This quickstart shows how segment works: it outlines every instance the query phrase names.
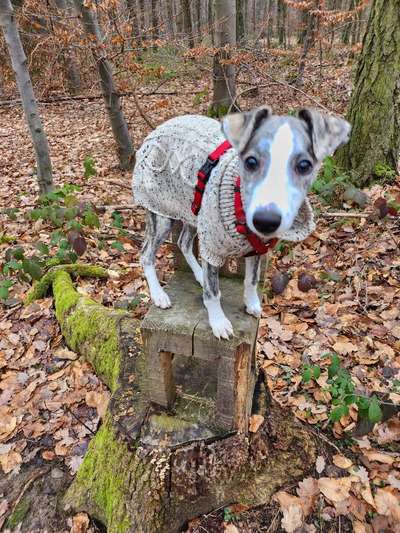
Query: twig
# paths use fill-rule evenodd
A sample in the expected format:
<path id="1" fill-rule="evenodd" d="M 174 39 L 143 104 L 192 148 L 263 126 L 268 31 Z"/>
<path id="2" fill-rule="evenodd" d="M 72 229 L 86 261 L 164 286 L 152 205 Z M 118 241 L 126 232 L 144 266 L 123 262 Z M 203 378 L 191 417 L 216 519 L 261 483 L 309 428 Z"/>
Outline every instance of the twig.
<path id="1" fill-rule="evenodd" d="M 347 218 L 368 218 L 368 217 L 373 214 L 371 212 L 365 213 L 357 213 L 337 212 L 325 212 L 320 214 L 325 217 L 329 217 L 342 218 L 340 217 Z"/>
<path id="2" fill-rule="evenodd" d="M 309 428 L 312 433 L 317 437 L 324 441 L 325 442 L 330 446 L 336 450 L 339 454 L 342 454 L 341 450 L 330 440 L 326 437 L 323 433 L 315 431 L 313 428 Z"/>
<path id="3" fill-rule="evenodd" d="M 117 181 L 115 180 L 109 179 L 108 178 L 107 183 L 112 184 L 130 191 L 131 192 L 132 192 L 132 188 L 131 185 L 128 185 Z"/>
<path id="4" fill-rule="evenodd" d="M 66 410 L 81 424 L 94 436 L 96 434 L 90 427 L 86 425 L 86 423 L 81 420 L 69 407 L 70 406 L 66 406 Z"/>
<path id="5" fill-rule="evenodd" d="M 50 468 L 47 467 L 37 471 L 28 479 L 19 495 L 13 504 L 9 512 L 0 521 L 0 530 L 3 525 L 8 518 L 8 517 L 12 515 L 22 499 L 25 494 L 31 486 L 36 480 L 49 472 Z"/>
<path id="6" fill-rule="evenodd" d="M 155 129 L 155 126 L 145 114 L 138 100 L 135 91 L 132 95 L 134 100 L 134 102 L 140 115 L 145 122 L 151 129 Z"/>
<path id="7" fill-rule="evenodd" d="M 14 313 L 14 312 L 22 307 L 22 303 L 20 303 L 16 305 L 3 316 L 3 320 L 5 320 Z"/>

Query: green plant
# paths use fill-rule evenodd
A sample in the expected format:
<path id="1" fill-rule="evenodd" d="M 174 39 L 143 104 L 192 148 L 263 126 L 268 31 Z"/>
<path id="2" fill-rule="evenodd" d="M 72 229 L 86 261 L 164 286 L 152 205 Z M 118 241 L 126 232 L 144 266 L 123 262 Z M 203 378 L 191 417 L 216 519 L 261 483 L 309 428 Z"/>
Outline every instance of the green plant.
<path id="1" fill-rule="evenodd" d="M 381 183 L 392 183 L 396 176 L 396 172 L 393 168 L 388 165 L 381 163 L 377 163 L 374 169 L 374 173 Z"/>
<path id="2" fill-rule="evenodd" d="M 41 220 L 50 227 L 48 243 L 40 241 L 36 243 L 36 252 L 27 252 L 20 246 L 11 247 L 6 250 L 4 263 L 1 270 L 3 277 L 0 281 L 0 301 L 8 298 L 10 288 L 17 282 L 32 282 L 40 279 L 48 268 L 58 264 L 73 263 L 86 252 L 88 231 L 91 233 L 91 241 L 97 241 L 91 230 L 100 227 L 100 220 L 93 206 L 87 202 L 80 202 L 76 194 L 82 189 L 75 185 L 67 184 L 62 187 L 40 197 L 38 206 L 27 213 L 27 219 L 33 221 Z M 115 214 L 114 219 L 115 226 L 119 228 L 119 233 L 123 232 L 121 215 Z M 123 246 L 118 240 L 111 244 L 112 248 L 123 251 Z M 99 242 L 98 246 L 101 247 L 103 243 Z M 14 212 L 8 216 L 14 216 Z"/>
<path id="3" fill-rule="evenodd" d="M 238 518 L 234 512 L 231 508 L 232 507 L 227 507 L 225 508 L 224 509 L 224 522 L 229 523 L 236 522 Z"/>
<path id="4" fill-rule="evenodd" d="M 347 369 L 343 368 L 339 357 L 335 354 L 330 356 L 330 364 L 328 368 L 328 386 L 325 390 L 331 394 L 331 408 L 328 419 L 332 422 L 338 421 L 344 416 L 349 415 L 349 408 L 352 404 L 357 406 L 360 417 L 368 420 L 373 423 L 378 422 L 382 419 L 382 412 L 379 399 L 374 395 L 370 397 L 363 396 L 356 393 L 356 389 L 351 376 Z M 308 364 L 303 366 L 302 378 L 303 382 L 307 383 L 314 379 L 319 379 L 321 372 L 321 368 L 317 365 L 310 365 Z"/>
<path id="5" fill-rule="evenodd" d="M 95 167 L 95 160 L 90 156 L 86 156 L 84 160 L 83 167 L 84 165 L 84 178 L 87 179 L 95 175 L 96 175 L 97 171 Z"/>
<path id="6" fill-rule="evenodd" d="M 334 205 L 339 205 L 342 203 L 344 194 L 350 183 L 350 179 L 348 175 L 340 170 L 335 163 L 333 157 L 329 156 L 325 158 L 325 159 L 321 170 L 311 189 L 314 193 L 318 195 L 323 203 Z"/>

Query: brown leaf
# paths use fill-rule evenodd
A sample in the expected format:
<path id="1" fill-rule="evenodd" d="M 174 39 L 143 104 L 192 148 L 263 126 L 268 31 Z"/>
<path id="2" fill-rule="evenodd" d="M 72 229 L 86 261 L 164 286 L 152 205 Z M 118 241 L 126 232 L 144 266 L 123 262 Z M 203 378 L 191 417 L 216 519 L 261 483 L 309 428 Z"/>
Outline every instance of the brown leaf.
<path id="1" fill-rule="evenodd" d="M 95 391 L 90 391 L 86 393 L 85 400 L 86 404 L 90 407 L 96 408 L 99 416 L 102 418 L 105 416 L 110 398 L 110 395 L 108 391 L 99 392 Z"/>
<path id="2" fill-rule="evenodd" d="M 306 517 L 313 511 L 315 503 L 319 494 L 319 489 L 317 480 L 313 478 L 306 478 L 300 482 L 298 487 L 296 491 L 301 500 L 301 504 L 304 516 Z"/>
<path id="3" fill-rule="evenodd" d="M 400 505 L 399 501 L 393 493 L 387 488 L 378 488 L 374 497 L 375 501 L 376 508 L 378 513 L 388 517 L 392 518 L 395 522 L 400 523 Z"/>
<path id="4" fill-rule="evenodd" d="M 17 419 L 16 417 L 9 414 L 4 414 L 4 415 L 0 417 L 0 442 L 7 440 L 7 439 L 13 432 L 16 427 L 17 423 Z"/>
<path id="5" fill-rule="evenodd" d="M 316 471 L 320 474 L 324 471 L 326 464 L 325 460 L 323 456 L 318 456 L 316 460 Z"/>
<path id="6" fill-rule="evenodd" d="M 255 414 L 250 417 L 249 424 L 249 431 L 253 433 L 256 433 L 262 424 L 265 418 L 261 415 Z"/>
<path id="7" fill-rule="evenodd" d="M 334 464 L 338 467 L 343 469 L 347 469 L 351 467 L 352 465 L 353 464 L 351 460 L 342 455 L 336 454 L 338 455 L 334 455 L 332 459 Z"/>
<path id="8" fill-rule="evenodd" d="M 334 478 L 323 477 L 318 480 L 318 484 L 321 492 L 327 499 L 335 503 L 345 499 L 349 497 L 349 493 L 351 486 L 351 481 L 348 477 L 336 479 Z"/>
<path id="9" fill-rule="evenodd" d="M 90 519 L 89 521 L 89 517 L 85 512 L 81 512 L 79 513 L 73 517 L 72 522 L 72 526 L 70 530 L 70 533 L 86 533 L 89 527 Z"/>
<path id="10" fill-rule="evenodd" d="M 0 464 L 2 468 L 4 473 L 7 474 L 11 472 L 16 467 L 22 463 L 22 457 L 20 453 L 12 450 L 8 452 L 8 453 L 0 455 Z"/>
<path id="11" fill-rule="evenodd" d="M 283 510 L 283 517 L 281 523 L 282 528 L 288 533 L 294 533 L 298 529 L 302 527 L 303 523 L 303 515 L 302 510 L 300 505 L 293 505 L 288 508 Z"/>

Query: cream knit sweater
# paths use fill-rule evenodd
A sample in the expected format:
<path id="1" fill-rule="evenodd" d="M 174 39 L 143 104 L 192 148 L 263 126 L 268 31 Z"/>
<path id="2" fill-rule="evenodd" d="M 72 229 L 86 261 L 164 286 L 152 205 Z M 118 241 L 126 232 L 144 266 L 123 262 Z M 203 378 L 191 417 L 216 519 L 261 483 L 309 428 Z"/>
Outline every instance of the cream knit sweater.
<path id="1" fill-rule="evenodd" d="M 197 227 L 201 257 L 214 266 L 221 267 L 229 256 L 243 256 L 252 250 L 245 236 L 238 233 L 235 228 L 236 222 L 234 207 L 234 190 L 236 179 L 239 173 L 239 157 L 233 148 L 227 151 L 212 172 L 203 195 L 201 211 L 197 217 L 190 211 L 198 171 L 212 151 L 225 140 L 218 121 L 203 116 L 187 115 L 169 120 L 150 133 L 136 155 L 136 163 L 133 175 L 133 190 L 135 203 L 157 214 L 184 222 Z M 307 199 L 302 205 L 291 229 L 278 237 L 282 239 L 297 242 L 306 238 L 315 228 L 311 206 Z"/>

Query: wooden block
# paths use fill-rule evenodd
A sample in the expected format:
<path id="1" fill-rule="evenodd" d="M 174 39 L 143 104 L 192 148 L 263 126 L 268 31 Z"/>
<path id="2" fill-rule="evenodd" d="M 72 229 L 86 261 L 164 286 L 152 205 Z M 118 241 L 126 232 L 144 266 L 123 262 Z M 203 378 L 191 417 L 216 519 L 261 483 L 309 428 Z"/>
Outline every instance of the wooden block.
<path id="1" fill-rule="evenodd" d="M 235 429 L 246 432 L 253 391 L 255 367 L 254 362 L 254 350 L 258 327 L 258 320 L 244 312 L 242 301 L 243 295 L 243 284 L 241 280 L 221 278 L 222 307 L 233 325 L 235 336 L 228 340 L 219 340 L 213 335 L 209 325 L 207 313 L 202 301 L 202 289 L 195 281 L 192 274 L 180 271 L 176 273 L 165 288 L 171 299 L 172 305 L 170 309 L 162 310 L 152 306 L 142 323 L 142 333 L 149 364 L 149 397 L 155 402 L 164 407 L 170 407 L 174 396 L 172 389 L 178 384 L 183 393 L 216 402 L 215 420 L 218 425 L 228 430 Z M 172 360 L 171 353 L 176 354 Z"/>

